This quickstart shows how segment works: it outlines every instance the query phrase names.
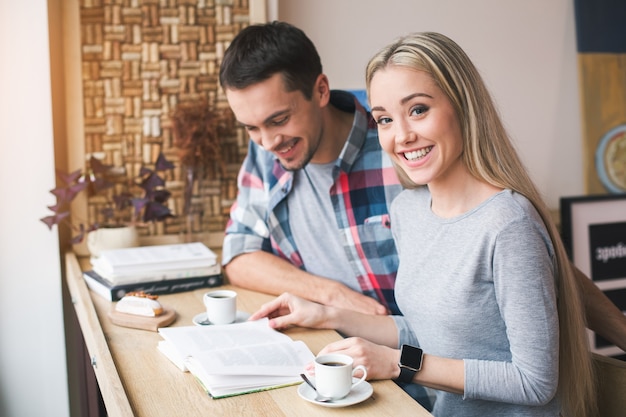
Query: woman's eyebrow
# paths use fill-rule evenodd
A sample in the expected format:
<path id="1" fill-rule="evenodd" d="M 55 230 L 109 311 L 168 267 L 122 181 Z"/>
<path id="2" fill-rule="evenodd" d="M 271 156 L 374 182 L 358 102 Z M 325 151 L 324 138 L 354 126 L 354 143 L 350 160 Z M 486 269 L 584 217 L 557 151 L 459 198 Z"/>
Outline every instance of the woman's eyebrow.
<path id="1" fill-rule="evenodd" d="M 424 97 L 432 99 L 433 98 L 431 95 L 424 93 L 415 93 L 407 96 L 401 99 L 401 104 L 405 104 L 409 101 L 417 97 Z M 382 106 L 375 106 L 371 108 L 371 111 L 385 111 L 385 108 Z"/>

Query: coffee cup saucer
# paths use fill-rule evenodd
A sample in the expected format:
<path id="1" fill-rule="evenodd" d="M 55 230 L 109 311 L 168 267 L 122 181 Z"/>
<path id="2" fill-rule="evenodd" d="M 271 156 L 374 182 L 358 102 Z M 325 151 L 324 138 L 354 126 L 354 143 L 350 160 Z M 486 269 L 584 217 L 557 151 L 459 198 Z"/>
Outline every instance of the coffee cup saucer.
<path id="1" fill-rule="evenodd" d="M 351 389 L 350 393 L 345 397 L 341 399 L 328 402 L 323 402 L 315 401 L 316 393 L 308 384 L 302 383 L 298 388 L 298 393 L 301 398 L 311 403 L 330 408 L 347 407 L 364 401 L 372 395 L 373 391 L 373 386 L 366 381 L 364 381 Z M 353 383 L 359 380 L 357 378 L 353 378 Z M 310 377 L 310 378 L 315 385 L 314 378 Z"/>
<path id="2" fill-rule="evenodd" d="M 207 312 L 205 311 L 194 316 L 192 321 L 195 325 L 200 326 L 212 325 L 212 323 L 208 322 L 207 317 Z M 250 317 L 249 313 L 242 311 L 237 311 L 234 323 L 239 323 L 244 322 Z"/>

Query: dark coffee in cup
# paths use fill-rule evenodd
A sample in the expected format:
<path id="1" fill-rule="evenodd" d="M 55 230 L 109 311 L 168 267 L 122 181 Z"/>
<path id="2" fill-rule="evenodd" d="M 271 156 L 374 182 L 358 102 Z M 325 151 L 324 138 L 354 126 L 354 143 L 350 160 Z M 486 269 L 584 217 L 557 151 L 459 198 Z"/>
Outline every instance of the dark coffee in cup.
<path id="1" fill-rule="evenodd" d="M 346 364 L 339 362 L 326 362 L 322 364 L 326 366 L 335 366 L 333 367 L 340 366 L 345 366 Z"/>

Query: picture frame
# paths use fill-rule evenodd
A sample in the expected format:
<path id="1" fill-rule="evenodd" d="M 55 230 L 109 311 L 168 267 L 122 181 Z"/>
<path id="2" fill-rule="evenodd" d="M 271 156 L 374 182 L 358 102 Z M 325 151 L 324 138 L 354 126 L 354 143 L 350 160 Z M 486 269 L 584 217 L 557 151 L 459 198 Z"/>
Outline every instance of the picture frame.
<path id="1" fill-rule="evenodd" d="M 626 194 L 603 194 L 586 196 L 564 197 L 560 198 L 561 230 L 562 240 L 570 258 L 575 266 L 588 276 L 621 311 L 626 312 Z M 588 331 L 590 344 L 593 351 L 602 355 L 611 356 L 624 355 L 623 351 L 592 331 Z"/>

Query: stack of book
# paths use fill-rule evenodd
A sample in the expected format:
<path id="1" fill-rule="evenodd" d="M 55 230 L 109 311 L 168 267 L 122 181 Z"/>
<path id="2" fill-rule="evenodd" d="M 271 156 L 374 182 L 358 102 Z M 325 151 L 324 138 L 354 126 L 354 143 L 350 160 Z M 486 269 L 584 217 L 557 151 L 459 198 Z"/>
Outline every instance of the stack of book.
<path id="1" fill-rule="evenodd" d="M 223 279 L 220 266 L 217 260 L 217 255 L 201 242 L 179 244 L 147 246 L 103 251 L 99 257 L 91 260 L 92 269 L 84 272 L 83 276 L 89 288 L 93 291 L 111 301 L 116 301 L 122 298 L 127 292 L 141 291 L 155 295 L 159 295 L 194 290 L 198 288 L 219 286 L 223 284 Z"/>

